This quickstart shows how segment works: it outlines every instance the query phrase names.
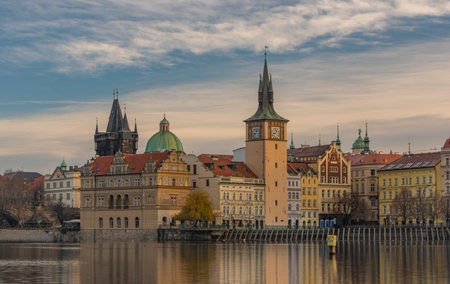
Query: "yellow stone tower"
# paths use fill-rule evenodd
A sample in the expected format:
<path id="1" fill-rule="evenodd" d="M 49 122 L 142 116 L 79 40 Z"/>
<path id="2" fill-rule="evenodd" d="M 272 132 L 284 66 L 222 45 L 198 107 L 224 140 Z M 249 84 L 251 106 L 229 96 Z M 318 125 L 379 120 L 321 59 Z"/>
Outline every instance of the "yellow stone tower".
<path id="1" fill-rule="evenodd" d="M 246 146 L 245 157 L 246 163 L 253 172 L 259 177 L 264 178 L 266 186 L 265 189 L 265 223 L 269 226 L 287 226 L 288 221 L 287 202 L 287 120 L 276 113 L 273 106 L 273 93 L 272 80 L 268 73 L 267 60 L 265 57 L 264 69 L 263 74 L 260 78 L 258 94 L 258 108 L 255 114 L 251 117 L 244 121 L 246 124 Z"/>

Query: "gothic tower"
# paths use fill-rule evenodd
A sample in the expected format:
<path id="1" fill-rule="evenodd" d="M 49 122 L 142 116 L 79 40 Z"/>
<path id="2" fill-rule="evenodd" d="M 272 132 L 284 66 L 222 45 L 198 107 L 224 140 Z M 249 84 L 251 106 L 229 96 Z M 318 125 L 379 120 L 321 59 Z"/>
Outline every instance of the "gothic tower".
<path id="1" fill-rule="evenodd" d="M 288 120 L 282 117 L 275 112 L 273 104 L 273 93 L 272 80 L 269 74 L 267 64 L 267 59 L 265 59 L 263 74 L 260 78 L 258 94 L 258 108 L 255 114 L 246 120 L 246 148 L 245 157 L 246 163 L 257 176 L 265 179 L 265 211 L 266 225 L 271 226 L 286 226 L 288 222 L 287 201 L 287 124 Z"/>
<path id="2" fill-rule="evenodd" d="M 96 131 L 94 137 L 96 154 L 100 156 L 109 156 L 114 155 L 119 151 L 128 154 L 136 154 L 138 143 L 138 136 L 136 122 L 134 131 L 130 130 L 126 113 L 122 116 L 120 105 L 118 99 L 118 92 L 114 91 L 113 96 L 113 102 L 106 131 L 102 132 L 98 132 L 98 121 L 96 127 Z"/>

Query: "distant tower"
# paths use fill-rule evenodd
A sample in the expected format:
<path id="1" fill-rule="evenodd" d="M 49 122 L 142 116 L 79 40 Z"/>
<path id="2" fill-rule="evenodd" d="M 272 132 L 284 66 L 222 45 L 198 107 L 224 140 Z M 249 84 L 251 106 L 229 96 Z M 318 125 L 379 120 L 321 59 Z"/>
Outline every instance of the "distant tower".
<path id="1" fill-rule="evenodd" d="M 265 58 L 263 74 L 259 81 L 258 100 L 258 108 L 255 114 L 244 121 L 246 125 L 246 141 L 245 162 L 258 177 L 264 178 L 265 184 L 265 221 L 268 226 L 288 226 L 287 181 L 287 124 L 288 120 L 278 115 L 274 109 L 273 102 L 273 89 L 271 76 L 269 74 L 267 65 L 267 61 Z"/>
<path id="2" fill-rule="evenodd" d="M 113 95 L 113 102 L 106 131 L 102 132 L 98 132 L 98 120 L 96 127 L 96 132 L 94 136 L 96 154 L 100 156 L 109 156 L 114 155 L 119 151 L 128 154 L 135 154 L 138 146 L 138 136 L 136 122 L 135 125 L 135 131 L 130 131 L 126 113 L 122 116 L 120 105 L 118 99 L 118 91 L 114 90 Z"/>
<path id="3" fill-rule="evenodd" d="M 366 120 L 365 127 L 365 137 L 363 141 L 364 143 L 364 148 L 363 153 L 365 154 L 369 154 L 371 152 L 370 149 L 369 145 L 370 141 L 369 137 L 368 136 L 368 123 Z"/>
<path id="4" fill-rule="evenodd" d="M 358 137 L 355 141 L 352 146 L 352 154 L 362 154 L 364 150 L 364 142 L 361 136 L 361 129 L 358 129 Z"/>
<path id="5" fill-rule="evenodd" d="M 291 133 L 291 140 L 290 149 L 295 149 L 295 147 L 293 139 L 293 133 Z"/>
<path id="6" fill-rule="evenodd" d="M 339 133 L 340 128 L 339 126 L 339 122 L 337 125 L 337 132 L 336 145 L 337 145 L 339 150 L 341 150 L 341 143 Z"/>

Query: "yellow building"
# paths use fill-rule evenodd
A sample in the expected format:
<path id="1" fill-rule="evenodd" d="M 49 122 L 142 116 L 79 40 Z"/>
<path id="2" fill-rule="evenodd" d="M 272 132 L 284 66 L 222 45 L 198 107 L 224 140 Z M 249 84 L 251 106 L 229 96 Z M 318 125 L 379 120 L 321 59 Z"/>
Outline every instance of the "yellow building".
<path id="1" fill-rule="evenodd" d="M 300 148 L 292 149 L 288 149 L 288 161 L 304 163 L 314 171 L 311 174 L 311 182 L 314 182 L 313 176 L 316 175 L 317 185 L 317 203 L 319 215 L 318 218 L 321 224 L 323 220 L 324 226 L 328 223 L 337 222 L 337 223 L 348 222 L 349 215 L 351 210 L 349 197 L 351 185 L 350 172 L 351 165 L 342 152 L 335 141 L 328 145 L 308 146 L 304 145 Z M 306 188 L 302 186 L 302 206 L 305 199 L 305 208 L 311 208 L 313 210 L 314 206 L 308 207 L 308 200 L 314 201 L 315 197 L 308 198 L 308 188 L 311 187 L 311 192 L 314 197 L 314 188 L 310 182 L 305 184 Z M 312 225 L 318 219 L 312 219 Z M 303 190 L 305 190 L 305 197 L 303 197 Z"/>
<path id="2" fill-rule="evenodd" d="M 441 167 L 441 155 L 439 151 L 434 153 L 408 154 L 384 167 L 378 170 L 380 194 L 379 201 L 379 214 L 380 224 L 424 223 L 435 222 L 440 222 L 438 214 L 437 205 L 442 192 Z"/>
<path id="3" fill-rule="evenodd" d="M 259 178 L 263 178 L 265 182 L 265 221 L 267 226 L 288 226 L 287 176 L 287 159 L 286 155 L 287 147 L 287 124 L 288 120 L 282 117 L 275 112 L 273 104 L 273 92 L 272 81 L 268 71 L 267 60 L 265 60 L 263 75 L 259 82 L 258 101 L 258 108 L 255 114 L 246 120 L 246 138 L 245 163 Z"/>

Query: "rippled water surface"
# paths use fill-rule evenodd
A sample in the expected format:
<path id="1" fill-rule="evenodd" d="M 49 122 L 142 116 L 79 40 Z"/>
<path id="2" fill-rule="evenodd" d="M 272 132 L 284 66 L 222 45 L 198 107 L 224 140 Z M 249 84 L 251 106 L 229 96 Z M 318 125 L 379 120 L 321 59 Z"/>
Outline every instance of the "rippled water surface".
<path id="1" fill-rule="evenodd" d="M 188 283 L 450 283 L 450 244 L 418 245 L 339 244 L 336 256 L 330 259 L 326 245 L 317 243 L 295 244 L 239 243 L 191 243 L 115 242 L 99 242 L 71 245 L 47 244 L 0 244 L 0 283 Z"/>

